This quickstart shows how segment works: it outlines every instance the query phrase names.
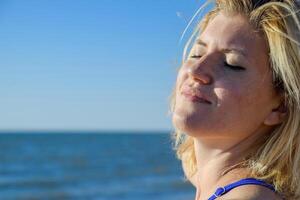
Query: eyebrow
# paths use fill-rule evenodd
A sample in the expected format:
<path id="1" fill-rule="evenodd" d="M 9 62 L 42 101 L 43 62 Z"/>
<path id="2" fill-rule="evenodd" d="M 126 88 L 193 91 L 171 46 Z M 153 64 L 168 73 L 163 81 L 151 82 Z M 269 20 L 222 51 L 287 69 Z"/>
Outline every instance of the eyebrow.
<path id="1" fill-rule="evenodd" d="M 221 51 L 222 52 L 226 54 L 227 53 L 236 53 L 241 55 L 245 57 L 246 57 L 246 54 L 244 50 L 239 48 L 222 48 Z M 207 44 L 200 39 L 198 39 L 197 38 L 196 43 L 205 47 L 207 47 Z"/>

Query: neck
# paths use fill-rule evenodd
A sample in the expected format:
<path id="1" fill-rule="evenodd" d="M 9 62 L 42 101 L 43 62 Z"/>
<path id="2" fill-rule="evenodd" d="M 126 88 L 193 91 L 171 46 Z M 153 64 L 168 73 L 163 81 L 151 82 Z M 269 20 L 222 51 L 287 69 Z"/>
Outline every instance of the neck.
<path id="1" fill-rule="evenodd" d="M 240 179 L 249 176 L 249 171 L 245 168 L 238 168 L 230 171 L 224 175 L 226 171 L 241 162 L 244 158 L 248 149 L 257 141 L 259 135 L 261 139 L 261 134 L 257 133 L 247 137 L 243 139 L 227 138 L 204 138 L 198 137 L 194 138 L 194 145 L 197 164 L 196 185 L 198 198 L 195 199 L 200 199 L 200 194 L 202 199 L 208 199 L 215 191 L 217 187 L 224 186 L 232 182 Z"/>

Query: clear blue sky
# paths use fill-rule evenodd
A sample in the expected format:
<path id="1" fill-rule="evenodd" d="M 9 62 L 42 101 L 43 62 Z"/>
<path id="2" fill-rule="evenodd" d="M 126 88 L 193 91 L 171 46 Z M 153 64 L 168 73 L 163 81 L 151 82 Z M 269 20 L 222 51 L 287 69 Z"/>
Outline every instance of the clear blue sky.
<path id="1" fill-rule="evenodd" d="M 176 78 L 176 69 L 180 62 L 183 45 L 179 43 L 180 37 L 188 21 L 201 4 L 199 0 L 67 0 L 0 0 L 0 90 L 1 94 L 0 103 L 0 130 L 64 129 L 83 130 L 171 130 L 171 118 L 167 115 L 169 97 Z"/>

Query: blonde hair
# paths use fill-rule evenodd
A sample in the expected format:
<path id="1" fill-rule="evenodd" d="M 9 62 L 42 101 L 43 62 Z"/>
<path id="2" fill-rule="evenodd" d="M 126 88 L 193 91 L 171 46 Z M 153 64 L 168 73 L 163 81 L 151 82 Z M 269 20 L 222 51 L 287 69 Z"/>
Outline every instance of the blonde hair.
<path id="1" fill-rule="evenodd" d="M 269 50 L 270 63 L 273 74 L 273 78 L 274 86 L 280 94 L 282 94 L 287 115 L 283 123 L 274 128 L 273 132 L 260 144 L 253 145 L 252 151 L 245 159 L 243 166 L 248 168 L 251 172 L 253 177 L 268 181 L 274 185 L 277 191 L 289 199 L 300 199 L 300 21 L 299 8 L 294 0 L 289 0 L 265 0 L 259 5 L 262 0 L 257 0 L 257 4 L 250 0 L 215 0 L 215 6 L 201 21 L 187 43 L 184 52 L 183 63 L 186 58 L 186 52 L 196 35 L 203 31 L 211 19 L 221 11 L 231 14 L 242 14 L 248 18 L 253 28 L 260 32 L 267 42 Z M 181 132 L 175 127 L 173 138 L 175 142 L 175 149 L 178 157 L 184 165 L 186 178 L 191 178 L 197 171 L 196 161 L 193 138 Z M 172 113 L 176 104 L 175 99 L 176 92 L 174 88 L 171 98 L 170 108 Z"/>

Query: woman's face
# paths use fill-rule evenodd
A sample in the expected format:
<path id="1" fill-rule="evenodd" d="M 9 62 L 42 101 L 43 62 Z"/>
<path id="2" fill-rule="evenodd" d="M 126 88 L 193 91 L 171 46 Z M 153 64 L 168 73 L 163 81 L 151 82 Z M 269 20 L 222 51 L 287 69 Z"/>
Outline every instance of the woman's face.
<path id="1" fill-rule="evenodd" d="M 272 74 L 269 67 L 267 46 L 265 40 L 253 30 L 247 19 L 240 15 L 229 16 L 221 12 L 213 19 L 209 23 L 198 39 L 196 44 L 192 48 L 190 55 L 179 71 L 176 86 L 175 106 L 173 116 L 173 122 L 176 127 L 182 131 L 192 136 L 207 137 L 219 137 L 223 138 L 234 137 L 244 138 L 252 134 L 266 129 L 266 120 L 270 114 L 279 105 L 279 99 L 272 85 Z"/>

